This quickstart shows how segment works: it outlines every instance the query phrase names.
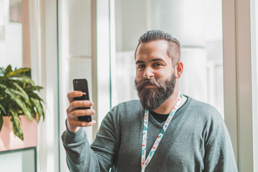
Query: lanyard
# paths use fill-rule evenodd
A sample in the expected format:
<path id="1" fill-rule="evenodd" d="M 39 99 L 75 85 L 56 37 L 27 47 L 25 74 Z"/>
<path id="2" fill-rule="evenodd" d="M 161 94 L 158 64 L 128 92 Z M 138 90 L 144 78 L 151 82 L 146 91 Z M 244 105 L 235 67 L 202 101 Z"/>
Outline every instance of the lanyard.
<path id="1" fill-rule="evenodd" d="M 142 150 L 142 158 L 141 162 L 142 168 L 141 172 L 144 172 L 147 165 L 148 165 L 152 158 L 155 152 L 158 147 L 161 140 L 167 128 L 171 121 L 179 106 L 182 99 L 182 94 L 180 94 L 180 95 L 175 106 L 173 108 L 167 119 L 154 144 L 153 145 L 151 150 L 146 160 L 145 161 L 146 155 L 146 151 L 147 139 L 148 121 L 149 111 L 145 109 L 144 125 L 143 130 Z"/>

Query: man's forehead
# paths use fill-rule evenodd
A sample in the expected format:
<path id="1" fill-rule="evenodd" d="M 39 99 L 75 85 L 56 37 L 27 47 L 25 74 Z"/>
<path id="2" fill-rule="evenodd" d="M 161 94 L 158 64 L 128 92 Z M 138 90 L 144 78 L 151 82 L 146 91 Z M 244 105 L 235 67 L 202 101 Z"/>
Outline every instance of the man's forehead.
<path id="1" fill-rule="evenodd" d="M 138 49 L 135 54 L 135 61 L 141 60 L 144 59 L 149 61 L 154 59 L 159 60 L 161 60 L 165 58 L 166 57 L 168 57 L 168 52 L 167 54 L 168 48 L 168 42 L 165 40 L 154 40 L 156 41 L 152 41 L 145 43 L 141 43 L 138 48 Z"/>
<path id="2" fill-rule="evenodd" d="M 138 49 L 139 50 L 151 49 L 156 48 L 162 48 L 160 47 L 167 49 L 169 44 L 168 41 L 164 40 L 152 40 L 154 41 L 144 42 L 140 43 Z"/>

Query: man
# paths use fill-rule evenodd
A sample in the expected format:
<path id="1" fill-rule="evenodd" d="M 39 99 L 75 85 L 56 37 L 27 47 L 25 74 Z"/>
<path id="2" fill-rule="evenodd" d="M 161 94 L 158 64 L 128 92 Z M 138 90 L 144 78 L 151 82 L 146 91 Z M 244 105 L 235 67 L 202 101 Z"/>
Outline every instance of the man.
<path id="1" fill-rule="evenodd" d="M 193 171 L 216 172 L 233 172 L 237 171 L 234 155 L 229 135 L 227 129 L 221 116 L 216 109 L 207 104 L 195 100 L 188 96 L 181 94 L 179 90 L 178 81 L 183 71 L 183 64 L 180 60 L 180 46 L 178 41 L 169 34 L 159 31 L 149 31 L 139 38 L 139 43 L 135 52 L 136 74 L 135 84 L 137 89 L 140 100 L 135 100 L 119 104 L 110 111 L 104 119 L 94 141 L 90 147 L 85 133 L 81 127 L 95 125 L 95 120 L 89 123 L 78 121 L 77 117 L 85 115 L 94 115 L 95 110 L 74 110 L 78 107 L 90 107 L 94 103 L 90 101 L 73 101 L 74 97 L 82 96 L 82 92 L 75 91 L 67 94 L 70 104 L 67 110 L 67 130 L 63 133 L 62 138 L 65 149 L 67 153 L 67 163 L 71 171 L 88 171 L 92 172 L 107 171 L 112 167 L 112 171 L 133 172 L 137 171 L 156 172 L 164 172 L 168 171 L 179 172 Z"/>

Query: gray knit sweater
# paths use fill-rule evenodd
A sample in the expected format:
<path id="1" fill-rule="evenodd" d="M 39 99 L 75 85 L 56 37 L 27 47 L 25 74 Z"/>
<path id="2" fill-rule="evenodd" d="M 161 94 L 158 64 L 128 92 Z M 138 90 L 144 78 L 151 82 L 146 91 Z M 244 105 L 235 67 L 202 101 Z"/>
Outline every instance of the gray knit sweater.
<path id="1" fill-rule="evenodd" d="M 166 131 L 151 161 L 144 171 L 149 172 L 166 172 L 170 171 L 175 172 L 236 172 L 237 168 L 229 134 L 222 118 L 216 109 L 211 106 L 188 97 L 187 101 L 183 106 L 179 108 Z M 110 167 L 112 172 L 141 172 L 141 167 L 142 135 L 144 114 L 144 110 L 141 105 L 140 101 L 135 100 L 120 104 L 112 109 L 105 117 L 97 134 L 94 142 L 90 146 L 87 139 L 86 133 L 81 129 L 75 133 L 72 133 L 67 130 L 62 134 L 62 139 L 67 155 L 67 163 L 70 170 L 78 172 L 100 172 L 109 171 Z M 149 117 L 147 145 L 147 153 L 149 152 L 159 133 L 164 123 L 159 123 L 150 115 Z"/>

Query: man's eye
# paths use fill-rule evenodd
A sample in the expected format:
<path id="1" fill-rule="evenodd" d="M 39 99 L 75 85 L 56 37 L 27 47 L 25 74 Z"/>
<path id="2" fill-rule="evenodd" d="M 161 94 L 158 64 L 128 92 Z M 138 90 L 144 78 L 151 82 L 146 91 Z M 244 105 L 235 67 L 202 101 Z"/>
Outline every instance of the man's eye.
<path id="1" fill-rule="evenodd" d="M 144 68 L 146 66 L 144 65 L 138 65 L 137 68 L 140 69 Z"/>
<path id="2" fill-rule="evenodd" d="M 157 67 L 162 66 L 162 63 L 155 63 L 154 66 Z"/>

